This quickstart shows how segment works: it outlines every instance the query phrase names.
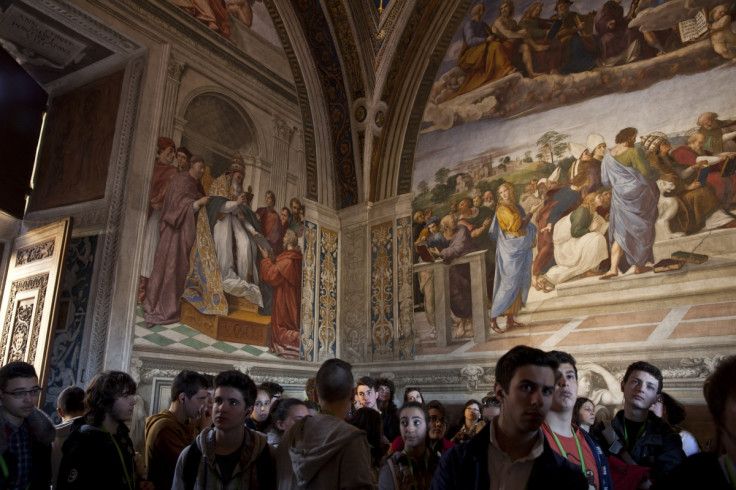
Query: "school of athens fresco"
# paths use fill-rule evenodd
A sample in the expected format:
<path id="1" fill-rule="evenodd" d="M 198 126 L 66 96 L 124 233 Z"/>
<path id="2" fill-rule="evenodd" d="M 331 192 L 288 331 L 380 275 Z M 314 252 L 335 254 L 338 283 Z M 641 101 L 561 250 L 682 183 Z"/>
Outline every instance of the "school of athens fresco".
<path id="1" fill-rule="evenodd" d="M 425 238 L 440 229 L 428 230 L 428 217 L 439 228 L 439 219 L 453 213 L 462 224 L 486 236 L 491 226 L 501 183 L 512 183 L 517 201 L 528 214 L 536 203 L 548 204 L 561 188 L 575 191 L 574 202 L 555 218 L 560 219 L 578 209 L 587 193 L 607 190 L 599 180 L 574 180 L 576 169 L 597 151 L 598 162 L 616 145 L 615 136 L 626 127 L 637 129 L 636 146 L 646 153 L 655 139 L 666 140 L 680 171 L 690 165 L 678 156 L 690 147 L 710 149 L 713 154 L 734 152 L 732 119 L 736 118 L 736 98 L 723 89 L 736 74 L 730 54 L 716 34 L 718 23 L 730 25 L 730 19 L 718 2 L 671 1 L 658 4 L 589 0 L 570 2 L 474 2 L 450 45 L 437 76 L 424 115 L 422 131 L 418 141 L 412 182 L 414 241 L 424 229 Z M 678 232 L 672 221 L 651 224 L 657 243 L 686 235 L 697 235 L 732 223 L 733 193 L 718 191 L 719 182 L 712 191 L 724 199 L 709 209 L 710 222 Z M 695 39 L 683 41 L 677 24 L 695 16 L 702 9 L 706 14 L 709 30 Z M 554 258 L 541 270 L 524 270 L 532 276 L 531 289 L 549 293 L 558 284 L 540 279 L 555 264 Z M 709 126 L 721 136 L 713 147 L 710 135 L 704 145 L 692 144 L 693 133 L 709 133 L 703 122 L 707 113 L 715 113 Z M 560 282 L 568 282 L 607 272 L 608 257 Z M 668 170 L 659 171 L 660 210 L 669 197 L 679 198 L 671 187 Z M 597 230 L 605 247 L 611 249 L 604 194 Z M 426 308 L 421 275 L 415 275 L 415 305 Z M 488 244 L 489 290 L 492 286 L 494 243 Z M 605 20 L 626 24 L 624 29 L 607 33 Z M 687 171 L 682 185 L 694 186 L 698 171 Z M 576 31 L 564 33 L 566 17 L 573 16 Z M 555 233 L 552 226 L 535 233 Z M 536 242 L 533 251 L 535 261 L 540 252 Z M 539 225 L 539 210 L 531 221 Z M 484 39 L 472 41 L 473 31 Z M 708 187 L 713 176 L 699 184 Z M 732 186 L 734 177 L 729 178 L 726 187 Z M 722 169 L 723 159 L 714 168 Z"/>

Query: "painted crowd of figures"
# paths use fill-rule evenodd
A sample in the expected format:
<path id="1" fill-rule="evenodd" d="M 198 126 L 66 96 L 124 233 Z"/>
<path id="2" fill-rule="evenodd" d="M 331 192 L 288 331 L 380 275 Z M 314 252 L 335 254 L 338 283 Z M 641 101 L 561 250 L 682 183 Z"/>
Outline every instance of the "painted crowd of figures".
<path id="1" fill-rule="evenodd" d="M 462 95 L 492 81 L 518 71 L 531 78 L 544 74 L 564 74 L 579 73 L 602 66 L 613 66 L 654 57 L 679 49 L 689 42 L 710 37 L 716 53 L 727 59 L 736 58 L 736 34 L 732 31 L 729 5 L 710 2 L 705 6 L 711 8 L 706 31 L 694 39 L 683 40 L 678 30 L 678 24 L 691 16 L 691 11 L 673 1 L 667 13 L 656 12 L 660 17 L 655 25 L 646 20 L 653 9 L 667 2 L 634 0 L 625 14 L 621 0 L 607 0 L 597 10 L 584 14 L 572 11 L 572 0 L 558 0 L 554 6 L 555 14 L 549 19 L 540 17 L 545 6 L 541 1 L 532 3 L 518 21 L 514 17 L 515 9 L 514 0 L 507 0 L 500 4 L 497 18 L 489 25 L 483 20 L 487 9 L 482 1 L 471 9 L 470 19 L 462 27 L 462 48 L 457 59 L 457 66 L 465 76 L 454 96 Z"/>
<path id="2" fill-rule="evenodd" d="M 653 245 L 656 241 L 713 229 L 736 227 L 736 217 L 731 212 L 736 194 L 735 152 L 723 151 L 733 146 L 735 121 L 718 119 L 717 114 L 708 112 L 698 118 L 698 127 L 689 134 L 685 144 L 674 149 L 666 134 L 658 132 L 639 137 L 636 128 L 624 128 L 615 136 L 615 146 L 609 149 L 602 136 L 591 132 L 585 145 L 570 142 L 567 146 L 574 159 L 568 169 L 558 166 L 549 176 L 528 182 L 518 200 L 515 185 L 505 181 L 496 189 L 497 201 L 492 190 L 481 191 L 478 187 L 470 196 L 451 203 L 449 213 L 440 220 L 430 207 L 414 212 L 414 237 L 417 250 L 424 249 L 447 264 L 459 257 L 480 250 L 485 250 L 490 329 L 498 333 L 521 325 L 513 319 L 526 302 L 530 287 L 549 293 L 559 284 L 577 278 L 598 276 L 605 281 L 633 268 L 635 275 L 650 272 L 654 263 Z M 473 338 L 470 290 L 470 265 L 462 264 L 450 268 L 450 308 L 456 320 L 455 338 Z M 418 286 L 422 294 L 428 323 L 435 329 L 433 272 L 423 271 L 418 274 Z M 503 330 L 496 321 L 500 315 L 508 318 Z"/>
<path id="3" fill-rule="evenodd" d="M 302 254 L 299 242 L 304 230 L 304 208 L 297 198 L 291 199 L 290 208 L 275 209 L 276 196 L 269 190 L 265 196 L 266 205 L 253 211 L 249 205 L 253 194 L 244 190 L 245 165 L 239 154 L 234 157 L 228 170 L 216 178 L 211 177 L 202 157 L 194 156 L 184 147 L 177 148 L 173 140 L 162 136 L 158 141 L 158 155 L 154 168 L 153 181 L 144 238 L 142 263 L 138 298 L 148 326 L 172 324 L 180 320 L 182 301 L 186 300 L 202 313 L 210 315 L 229 315 L 228 296 L 241 298 L 258 307 L 259 315 L 271 315 L 270 350 L 283 357 L 299 358 L 299 314 L 301 299 Z"/>

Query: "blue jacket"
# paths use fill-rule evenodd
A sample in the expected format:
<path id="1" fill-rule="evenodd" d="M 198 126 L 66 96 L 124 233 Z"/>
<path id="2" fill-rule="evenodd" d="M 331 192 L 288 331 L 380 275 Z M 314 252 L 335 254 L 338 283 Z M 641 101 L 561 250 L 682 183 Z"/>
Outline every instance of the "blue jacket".
<path id="1" fill-rule="evenodd" d="M 430 490 L 453 490 L 457 489 L 468 490 L 486 490 L 490 487 L 491 477 L 488 467 L 488 453 L 490 441 L 490 428 L 492 424 L 488 424 L 470 440 L 465 443 L 455 446 L 444 454 L 434 474 Z M 588 490 L 588 484 L 581 472 L 579 467 L 573 465 L 552 450 L 545 438 L 544 443 L 544 451 L 535 461 L 526 488 L 528 490 Z"/>
<path id="2" fill-rule="evenodd" d="M 596 463 L 599 479 L 599 490 L 613 490 L 613 486 L 610 473 L 610 470 L 606 456 L 602 449 L 585 430 L 580 429 L 584 436 L 593 453 Z"/>

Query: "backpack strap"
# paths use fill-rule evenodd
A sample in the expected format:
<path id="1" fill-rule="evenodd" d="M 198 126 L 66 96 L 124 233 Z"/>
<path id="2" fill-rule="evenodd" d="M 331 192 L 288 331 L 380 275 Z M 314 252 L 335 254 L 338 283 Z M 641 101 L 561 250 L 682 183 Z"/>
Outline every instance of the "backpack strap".
<path id="1" fill-rule="evenodd" d="M 604 429 L 602 433 L 609 445 L 609 451 L 617 456 L 626 463 L 630 465 L 637 465 L 637 464 L 627 451 L 624 445 L 620 440 L 617 434 L 612 426 L 611 421 L 603 421 Z"/>
<path id="2" fill-rule="evenodd" d="M 202 453 L 197 444 L 196 438 L 195 441 L 191 443 L 184 462 L 183 477 L 184 485 L 186 490 L 193 490 L 195 486 L 197 476 L 200 463 L 202 457 Z"/>

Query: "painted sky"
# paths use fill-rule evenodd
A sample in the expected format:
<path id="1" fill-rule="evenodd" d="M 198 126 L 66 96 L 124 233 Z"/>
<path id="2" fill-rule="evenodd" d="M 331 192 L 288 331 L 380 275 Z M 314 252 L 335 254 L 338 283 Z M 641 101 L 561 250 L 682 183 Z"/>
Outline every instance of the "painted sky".
<path id="1" fill-rule="evenodd" d="M 641 135 L 656 131 L 672 134 L 681 133 L 696 125 L 697 116 L 704 112 L 716 112 L 724 118 L 736 119 L 736 100 L 731 89 L 736 72 L 733 64 L 727 64 L 704 73 L 678 77 L 658 83 L 647 89 L 630 93 L 616 93 L 553 110 L 515 119 L 502 119 L 482 120 L 445 130 L 439 130 L 421 134 L 418 141 L 412 187 L 414 191 L 423 179 L 433 186 L 435 172 L 442 167 L 450 168 L 490 149 L 497 149 L 499 153 L 511 152 L 510 157 L 522 156 L 525 149 L 537 154 L 536 140 L 546 131 L 553 130 L 570 135 L 570 141 L 584 144 L 588 134 L 594 132 L 602 134 L 610 147 L 618 130 L 628 126 L 636 127 Z"/>

